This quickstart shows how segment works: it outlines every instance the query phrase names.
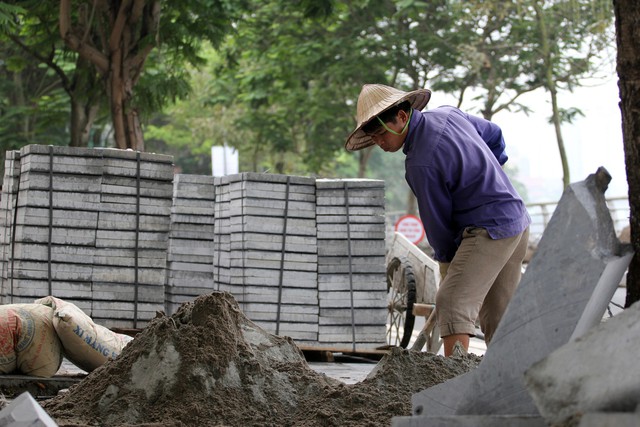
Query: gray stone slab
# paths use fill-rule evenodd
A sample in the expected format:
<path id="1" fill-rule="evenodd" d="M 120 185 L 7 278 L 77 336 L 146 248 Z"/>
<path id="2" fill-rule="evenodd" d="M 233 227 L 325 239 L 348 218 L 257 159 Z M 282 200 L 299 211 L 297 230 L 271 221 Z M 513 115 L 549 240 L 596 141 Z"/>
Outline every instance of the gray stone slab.
<path id="1" fill-rule="evenodd" d="M 412 398 L 413 414 L 446 415 L 539 415 L 534 403 L 525 388 L 523 379 L 525 370 L 567 342 L 571 337 L 608 264 L 617 260 L 624 255 L 624 249 L 617 238 L 604 196 L 611 176 L 601 167 L 584 181 L 572 184 L 565 190 L 538 246 L 537 252 L 531 261 L 482 361 L 476 370 L 416 394 Z"/>
<path id="2" fill-rule="evenodd" d="M 316 219 L 318 224 L 325 224 L 329 225 L 338 224 L 380 224 L 385 225 L 385 217 L 382 215 L 348 215 L 350 216 L 342 215 L 318 215 Z"/>
<path id="3" fill-rule="evenodd" d="M 46 226 L 51 225 L 57 227 L 90 228 L 96 228 L 98 217 L 98 211 L 68 210 L 54 209 L 50 211 L 48 208 L 28 207 L 18 207 L 16 214 L 16 224 L 28 224 L 32 226 Z"/>
<path id="4" fill-rule="evenodd" d="M 41 154 L 25 156 L 21 158 L 21 173 L 29 171 L 35 171 L 51 173 L 69 173 L 87 175 L 94 175 L 98 176 L 102 174 L 103 163 L 101 158 L 80 157 L 54 156 L 52 159 L 49 155 Z"/>
<path id="5" fill-rule="evenodd" d="M 295 184 L 315 186 L 314 179 L 309 177 L 291 175 L 275 174 L 248 172 L 242 173 L 229 175 L 221 178 L 223 178 L 220 182 L 228 184 L 240 181 L 272 183 L 286 183 L 287 181 L 291 184 Z"/>
<path id="6" fill-rule="evenodd" d="M 349 266 L 348 264 L 340 265 L 318 265 L 318 274 L 365 274 L 377 273 L 382 274 L 386 272 L 386 268 L 384 264 L 385 263 L 375 264 L 376 265 L 368 264 L 353 264 Z"/>
<path id="7" fill-rule="evenodd" d="M 109 160 L 112 161 L 120 159 L 128 160 L 134 162 L 139 158 L 141 162 L 150 163 L 150 164 L 157 163 L 166 167 L 166 165 L 173 166 L 173 156 L 169 155 L 159 154 L 147 152 L 140 152 L 129 149 L 124 150 L 113 148 L 101 148 L 102 152 L 101 154 L 105 161 Z M 98 150 L 97 148 L 92 150 Z"/>
<path id="8" fill-rule="evenodd" d="M 352 321 L 352 313 L 354 323 L 358 324 L 381 325 L 386 327 L 386 320 L 388 311 L 386 307 L 382 308 L 361 308 L 350 310 L 352 309 L 327 309 L 320 307 L 319 322 L 318 320 L 320 326 L 346 325 L 350 325 Z M 332 315 L 326 315 L 329 311 Z"/>
<path id="9" fill-rule="evenodd" d="M 43 172 L 27 171 L 20 174 L 20 191 L 31 190 L 47 190 L 51 189 L 63 192 L 67 191 L 97 193 L 101 191 L 101 177 L 99 176 L 72 174 L 51 174 Z"/>
<path id="10" fill-rule="evenodd" d="M 171 224 L 170 218 L 165 215 L 147 215 L 143 214 L 137 215 L 133 213 L 128 214 L 119 212 L 99 212 L 97 228 L 104 230 L 136 231 L 135 230 L 150 232 L 164 232 L 168 231 Z"/>
<path id="11" fill-rule="evenodd" d="M 125 195 L 133 196 L 138 195 L 146 197 L 161 198 L 172 198 L 172 186 L 170 181 L 140 180 L 140 189 L 137 188 L 137 182 L 136 178 L 110 177 L 102 177 L 102 183 L 100 189 L 101 192 L 106 194 Z"/>
<path id="12" fill-rule="evenodd" d="M 358 257 L 361 256 L 385 256 L 385 242 L 382 240 L 359 240 L 350 242 L 345 240 L 318 240 L 317 246 L 318 256 L 321 257 L 327 257 L 338 256 L 345 257 L 350 255 Z"/>
<path id="13" fill-rule="evenodd" d="M 385 206 L 385 199 L 384 194 L 380 194 L 367 196 L 367 195 L 362 196 L 349 194 L 347 199 L 345 199 L 344 195 L 329 196 L 319 195 L 316 196 L 316 203 L 320 206 L 345 206 L 348 201 L 350 207 L 353 206 L 362 206 L 381 207 Z"/>
<path id="14" fill-rule="evenodd" d="M 29 392 L 23 392 L 0 411 L 0 425 L 14 427 L 57 427 L 56 423 L 32 396 Z"/>
<path id="15" fill-rule="evenodd" d="M 288 220 L 285 228 L 284 220 L 283 222 L 281 218 L 274 218 L 276 221 L 270 221 L 268 217 L 263 217 L 258 220 L 253 220 L 248 222 L 237 224 L 230 224 L 228 231 L 230 233 L 253 233 L 276 234 L 296 235 L 301 236 L 308 236 L 311 238 L 316 238 L 316 228 L 311 225 L 304 225 L 290 224 Z"/>
<path id="16" fill-rule="evenodd" d="M 608 412 L 601 412 L 599 413 L 585 413 L 581 418 L 578 427 L 638 427 L 640 424 L 640 413 L 632 413 L 616 412 L 612 413 Z"/>
<path id="17" fill-rule="evenodd" d="M 62 192 L 53 191 L 51 195 L 51 202 L 49 191 L 39 190 L 29 190 L 24 192 L 20 192 L 17 202 L 18 207 L 30 206 L 33 207 L 47 207 L 51 206 L 55 209 L 84 210 L 85 211 L 96 211 L 100 210 L 100 193 L 84 193 Z"/>
<path id="18" fill-rule="evenodd" d="M 392 421 L 392 427 L 420 427 L 427 426 L 450 427 L 547 427 L 547 424 L 543 418 L 539 416 L 498 415 L 463 415 L 459 416 L 438 416 L 416 417 L 395 417 Z"/>
<path id="19" fill-rule="evenodd" d="M 349 216 L 357 216 L 355 215 L 365 216 L 374 215 L 379 216 L 385 214 L 385 206 L 349 206 L 348 210 Z M 316 209 L 318 217 L 327 215 L 328 216 L 333 216 L 338 215 L 343 216 L 347 215 L 347 210 L 346 206 L 334 206 L 330 205 L 326 206 L 318 205 Z"/>
<path id="20" fill-rule="evenodd" d="M 66 146 L 56 146 L 32 144 L 24 146 L 20 150 L 20 154 L 23 158 L 28 155 L 43 154 L 52 154 L 56 156 L 82 157 L 93 158 L 102 158 L 103 149 L 97 148 L 76 147 Z"/>
<path id="21" fill-rule="evenodd" d="M 343 179 L 316 179 L 316 185 L 317 189 L 327 189 L 344 188 L 346 185 L 349 189 L 370 188 L 379 188 L 384 189 L 385 185 L 384 180 L 360 178 L 347 178 Z"/>
<path id="22" fill-rule="evenodd" d="M 525 373 L 525 384 L 539 411 L 549 424 L 561 425 L 573 417 L 589 412 L 634 412 L 640 403 L 640 377 L 637 373 L 637 363 L 633 355 L 637 354 L 638 346 L 637 340 L 640 335 L 640 304 L 636 303 L 624 311 L 600 324 L 556 350 L 544 359 L 532 365 Z M 636 419 L 640 423 L 640 413 L 635 413 Z"/>
<path id="23" fill-rule="evenodd" d="M 90 229 L 70 228 L 33 226 L 25 225 L 16 225 L 14 233 L 14 242 L 48 244 L 49 242 L 53 244 L 61 245 L 94 246 L 96 241 L 96 229 Z"/>

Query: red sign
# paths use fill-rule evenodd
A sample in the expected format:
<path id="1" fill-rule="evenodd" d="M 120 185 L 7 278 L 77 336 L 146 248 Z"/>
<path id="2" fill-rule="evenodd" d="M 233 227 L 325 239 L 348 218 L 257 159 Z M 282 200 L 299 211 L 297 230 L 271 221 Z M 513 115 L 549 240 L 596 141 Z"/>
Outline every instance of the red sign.
<path id="1" fill-rule="evenodd" d="M 425 236 L 425 230 L 423 225 L 420 219 L 414 215 L 404 215 L 398 219 L 395 225 L 395 231 L 405 236 L 408 240 L 417 245 Z"/>

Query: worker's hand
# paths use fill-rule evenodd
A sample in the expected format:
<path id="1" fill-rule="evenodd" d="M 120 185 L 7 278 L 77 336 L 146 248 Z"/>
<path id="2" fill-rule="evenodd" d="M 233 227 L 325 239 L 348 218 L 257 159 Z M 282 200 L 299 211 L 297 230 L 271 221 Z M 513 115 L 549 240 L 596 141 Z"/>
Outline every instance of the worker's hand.
<path id="1" fill-rule="evenodd" d="M 441 281 L 443 281 L 447 273 L 450 263 L 440 262 L 438 262 L 439 266 L 440 276 Z"/>

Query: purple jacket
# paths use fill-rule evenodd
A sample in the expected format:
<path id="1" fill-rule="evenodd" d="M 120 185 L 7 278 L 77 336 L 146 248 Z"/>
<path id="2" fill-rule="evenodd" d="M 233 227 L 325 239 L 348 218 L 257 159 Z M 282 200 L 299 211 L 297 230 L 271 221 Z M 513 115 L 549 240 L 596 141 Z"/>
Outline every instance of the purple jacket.
<path id="1" fill-rule="evenodd" d="M 505 145 L 501 130 L 496 124 L 481 118 L 469 115 L 453 107 L 445 106 L 422 112 L 414 110 L 402 151 L 406 154 L 405 165 L 407 182 L 417 198 L 421 219 L 425 227 L 428 240 L 435 252 L 435 259 L 442 262 L 451 262 L 460 243 L 463 230 L 468 227 L 485 227 L 490 237 L 496 239 L 511 237 L 520 233 L 528 227 L 531 221 L 523 201 L 500 166 L 508 160 L 504 151 Z"/>

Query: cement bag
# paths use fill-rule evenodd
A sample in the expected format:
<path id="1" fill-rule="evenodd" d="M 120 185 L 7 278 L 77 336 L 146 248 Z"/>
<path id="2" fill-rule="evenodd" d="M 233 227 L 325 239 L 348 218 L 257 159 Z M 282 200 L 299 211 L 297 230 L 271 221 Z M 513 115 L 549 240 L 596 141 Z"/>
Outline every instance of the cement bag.
<path id="1" fill-rule="evenodd" d="M 39 304 L 9 304 L 0 306 L 0 316 L 2 339 L 0 346 L 0 356 L 3 373 L 17 372 L 28 375 L 43 377 L 52 377 L 58 370 L 62 361 L 62 347 L 52 323 L 53 309 Z M 12 344 L 13 354 L 9 351 Z"/>
<path id="2" fill-rule="evenodd" d="M 19 319 L 14 310 L 9 310 L 7 306 L 0 306 L 0 374 L 7 374 L 15 372 L 17 368 L 17 357 L 14 344 L 17 340 L 18 333 Z"/>
<path id="3" fill-rule="evenodd" d="M 91 372 L 106 362 L 110 358 L 116 358 L 125 346 L 132 338 L 126 335 L 116 333 L 103 326 L 94 323 L 90 317 L 75 305 L 52 296 L 48 296 L 35 302 L 53 308 L 53 325 L 63 346 L 65 356 L 74 364 L 87 372 Z"/>

